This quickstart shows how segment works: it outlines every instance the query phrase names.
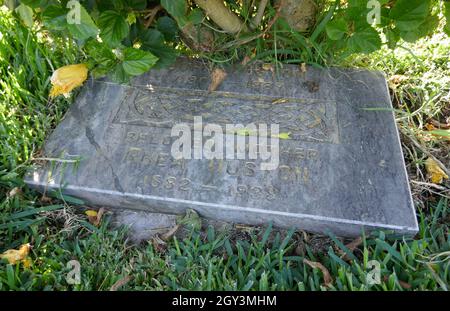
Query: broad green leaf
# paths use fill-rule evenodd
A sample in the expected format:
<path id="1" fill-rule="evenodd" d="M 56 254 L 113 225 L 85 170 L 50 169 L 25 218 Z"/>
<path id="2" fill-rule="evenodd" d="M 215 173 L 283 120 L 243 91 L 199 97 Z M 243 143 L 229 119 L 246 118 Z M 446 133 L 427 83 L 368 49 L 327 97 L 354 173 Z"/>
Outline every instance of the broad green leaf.
<path id="1" fill-rule="evenodd" d="M 158 60 L 156 56 L 149 52 L 142 50 L 131 48 L 126 48 L 124 51 L 124 58 L 122 64 L 124 71 L 129 75 L 134 76 L 142 74 L 149 70 L 153 66 L 155 65 Z"/>
<path id="2" fill-rule="evenodd" d="M 326 26 L 326 32 L 328 36 L 331 40 L 338 40 L 342 39 L 348 30 L 347 22 L 343 19 L 337 19 L 329 22 Z"/>
<path id="3" fill-rule="evenodd" d="M 99 21 L 98 21 L 100 29 L 100 36 L 104 42 L 111 46 L 115 46 L 119 45 L 124 38 L 129 34 L 129 26 L 127 22 L 126 23 L 126 18 L 119 13 L 115 11 L 106 11 L 100 14 Z"/>
<path id="4" fill-rule="evenodd" d="M 128 0 L 126 3 L 129 7 L 135 10 L 145 10 L 147 6 L 147 0 Z"/>
<path id="5" fill-rule="evenodd" d="M 157 22 L 156 26 L 158 30 L 162 33 L 167 41 L 174 41 L 177 35 L 179 30 L 177 25 L 175 21 L 171 18 L 167 16 L 163 16 L 158 19 Z"/>
<path id="6" fill-rule="evenodd" d="M 32 8 L 22 3 L 22 4 L 19 5 L 15 10 L 19 15 L 24 24 L 28 27 L 32 27 L 33 23 L 33 12 Z"/>
<path id="7" fill-rule="evenodd" d="M 160 59 L 158 61 L 154 68 L 161 68 L 166 67 L 170 65 L 175 61 L 178 54 L 175 49 L 165 44 L 163 34 L 157 30 L 153 29 L 149 29 L 140 35 L 142 42 L 142 49 L 149 51 Z"/>
<path id="8" fill-rule="evenodd" d="M 390 18 L 395 19 L 395 24 L 398 29 L 402 31 L 410 31 L 414 29 L 419 27 L 425 20 L 429 12 L 430 4 L 430 0 L 398 0 L 392 9 L 390 13 Z"/>
<path id="9" fill-rule="evenodd" d="M 450 2 L 445 2 L 444 5 L 444 15 L 446 18 L 446 24 L 444 28 L 444 30 L 449 37 L 450 35 Z"/>
<path id="10" fill-rule="evenodd" d="M 127 83 L 130 79 L 130 75 L 127 74 L 124 69 L 122 65 L 123 64 L 117 64 L 112 73 L 111 77 L 114 82 L 123 83 Z"/>
<path id="11" fill-rule="evenodd" d="M 187 22 L 186 13 L 187 9 L 186 0 L 161 0 L 161 4 L 164 8 L 178 23 L 181 27 Z"/>
<path id="12" fill-rule="evenodd" d="M 98 29 L 96 25 L 85 8 L 81 5 L 79 5 L 80 10 L 79 14 L 80 19 L 79 21 L 75 20 L 72 20 L 68 18 L 67 23 L 67 27 L 72 36 L 77 39 L 81 40 L 85 40 L 91 37 L 95 37 L 98 33 Z"/>
<path id="13" fill-rule="evenodd" d="M 432 31 L 436 29 L 439 24 L 439 17 L 436 15 L 431 15 L 426 18 L 426 20 L 417 28 L 409 31 L 401 32 L 400 33 L 401 38 L 406 41 L 409 42 L 414 42 L 421 38 L 426 36 L 432 33 Z"/>
<path id="14" fill-rule="evenodd" d="M 66 29 L 67 25 L 67 14 L 68 10 L 59 6 L 53 5 L 48 7 L 42 12 L 42 21 L 47 28 L 53 30 L 62 30 Z"/>
<path id="15" fill-rule="evenodd" d="M 377 31 L 371 27 L 367 27 L 367 28 L 360 30 L 356 32 L 349 38 L 348 43 L 348 47 L 351 52 L 356 53 L 370 53 L 375 51 L 381 48 L 381 39 Z"/>
<path id="16" fill-rule="evenodd" d="M 50 4 L 51 1 L 47 0 L 20 0 L 20 3 L 28 6 L 35 9 L 36 8 L 41 8 L 45 7 Z"/>
<path id="17" fill-rule="evenodd" d="M 202 10 L 197 8 L 190 12 L 187 18 L 189 22 L 195 25 L 200 24 L 203 20 L 205 17 Z"/>
<path id="18" fill-rule="evenodd" d="M 387 46 L 392 50 L 396 48 L 397 46 L 398 41 L 400 40 L 400 36 L 397 30 L 387 29 L 385 34 L 386 36 L 387 42 Z"/>

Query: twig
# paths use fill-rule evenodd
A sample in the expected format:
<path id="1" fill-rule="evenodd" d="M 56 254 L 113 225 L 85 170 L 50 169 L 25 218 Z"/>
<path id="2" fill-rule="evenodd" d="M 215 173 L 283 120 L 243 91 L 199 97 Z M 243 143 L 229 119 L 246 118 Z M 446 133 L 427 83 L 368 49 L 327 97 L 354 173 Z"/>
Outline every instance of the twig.
<path id="1" fill-rule="evenodd" d="M 273 18 L 269 22 L 267 26 L 263 31 L 258 34 L 255 35 L 248 38 L 235 40 L 228 43 L 222 46 L 218 51 L 225 50 L 236 45 L 241 45 L 246 44 L 265 35 L 267 31 L 271 29 L 271 28 L 279 17 L 280 16 L 280 12 L 283 5 L 283 1 L 280 1 L 277 8 L 276 12 Z"/>
<path id="2" fill-rule="evenodd" d="M 413 144 L 429 157 L 433 159 L 448 176 L 450 176 L 450 172 L 443 163 L 439 160 L 433 155 L 415 139 L 405 133 L 404 133 L 406 137 L 408 137 Z"/>
<path id="3" fill-rule="evenodd" d="M 266 7 L 268 3 L 268 0 L 261 0 L 259 4 L 256 16 L 253 19 L 250 24 L 251 29 L 256 29 L 261 23 L 265 10 Z"/>
<path id="4" fill-rule="evenodd" d="M 162 6 L 161 5 L 157 5 L 157 6 L 149 10 L 149 12 L 146 16 L 145 14 L 144 20 L 145 18 L 146 20 L 144 24 L 145 28 L 149 28 L 152 23 L 156 15 L 162 8 Z"/>
<path id="5" fill-rule="evenodd" d="M 431 187 L 441 191 L 446 191 L 450 190 L 445 187 L 431 183 L 423 182 L 412 180 L 410 181 L 413 183 L 422 186 L 427 187 Z"/>

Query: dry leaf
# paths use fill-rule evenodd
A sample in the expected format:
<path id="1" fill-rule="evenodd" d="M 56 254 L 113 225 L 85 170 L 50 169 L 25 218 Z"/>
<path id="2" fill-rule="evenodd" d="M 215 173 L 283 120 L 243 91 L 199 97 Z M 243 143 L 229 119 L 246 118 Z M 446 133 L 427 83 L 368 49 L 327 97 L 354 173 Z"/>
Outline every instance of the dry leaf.
<path id="1" fill-rule="evenodd" d="M 345 245 L 350 251 L 353 251 L 362 244 L 363 241 L 361 237 L 358 237 L 358 238 L 351 242 Z"/>
<path id="2" fill-rule="evenodd" d="M 388 81 L 389 86 L 393 89 L 396 89 L 399 85 L 403 83 L 403 82 L 408 80 L 408 77 L 403 75 L 394 75 L 390 77 Z"/>
<path id="3" fill-rule="evenodd" d="M 265 63 L 263 64 L 262 65 L 262 69 L 266 71 L 271 71 L 272 73 L 275 72 L 273 64 L 269 63 Z"/>
<path id="4" fill-rule="evenodd" d="M 133 276 L 128 275 L 121 279 L 120 279 L 117 281 L 111 286 L 110 291 L 116 291 L 121 287 L 125 285 L 133 279 Z"/>
<path id="5" fill-rule="evenodd" d="M 227 75 L 227 73 L 223 70 L 219 68 L 215 68 L 212 73 L 211 76 L 211 82 L 208 89 L 209 92 L 215 91 L 219 86 L 225 79 Z"/>
<path id="6" fill-rule="evenodd" d="M 407 289 L 411 289 L 412 286 L 408 283 L 400 280 L 398 280 L 399 283 L 402 288 Z"/>
<path id="7" fill-rule="evenodd" d="M 329 286 L 332 282 L 332 279 L 330 274 L 327 268 L 320 263 L 319 262 L 315 262 L 304 259 L 303 262 L 308 265 L 312 268 L 317 268 L 321 270 L 324 278 L 324 284 L 325 286 Z"/>
<path id="8" fill-rule="evenodd" d="M 69 93 L 75 88 L 82 85 L 82 84 L 87 78 L 88 74 L 88 70 L 86 64 L 75 64 L 61 67 L 54 71 L 51 78 L 52 88 L 50 92 L 50 97 L 55 97 L 61 94 L 68 98 Z"/>
<path id="9" fill-rule="evenodd" d="M 250 57 L 246 55 L 241 62 L 241 65 L 245 66 L 246 65 L 251 61 L 251 58 Z"/>
<path id="10" fill-rule="evenodd" d="M 161 236 L 161 238 L 163 241 L 167 241 L 177 232 L 180 227 L 180 225 L 178 224 L 176 225 L 167 232 Z"/>
<path id="11" fill-rule="evenodd" d="M 16 187 L 14 187 L 7 195 L 8 198 L 12 198 L 16 196 L 20 196 L 22 194 L 22 190 L 20 188 Z"/>
<path id="12" fill-rule="evenodd" d="M 0 256 L 1 259 L 6 259 L 11 264 L 15 264 L 19 261 L 21 261 L 25 264 L 29 263 L 26 260 L 28 255 L 31 248 L 31 245 L 28 243 L 20 246 L 19 250 L 11 249 L 6 251 L 2 254 Z"/>
<path id="13" fill-rule="evenodd" d="M 300 69 L 302 73 L 306 73 L 307 71 L 306 63 L 301 63 L 300 68 Z"/>
<path id="14" fill-rule="evenodd" d="M 52 202 L 52 198 L 49 197 L 44 194 L 40 199 L 40 202 L 46 204 L 50 203 Z"/>
<path id="15" fill-rule="evenodd" d="M 165 251 L 167 247 L 167 246 L 166 242 L 161 239 L 158 235 L 154 235 L 150 240 L 156 252 L 161 253 Z"/>
<path id="16" fill-rule="evenodd" d="M 85 212 L 88 217 L 89 222 L 93 225 L 97 227 L 100 225 L 102 217 L 105 211 L 105 209 L 103 208 L 99 208 L 101 209 L 97 212 L 93 210 L 89 210 Z"/>
<path id="17" fill-rule="evenodd" d="M 433 183 L 438 184 L 442 183 L 444 179 L 448 179 L 449 177 L 439 166 L 432 158 L 428 158 L 425 162 L 425 166 L 427 171 L 430 178 Z"/>
<path id="18" fill-rule="evenodd" d="M 358 238 L 351 242 L 344 246 L 352 252 L 358 247 L 362 244 L 362 239 L 363 238 L 359 237 Z M 351 261 L 351 259 L 343 250 L 339 249 L 338 252 L 340 256 L 342 256 L 343 259 L 347 261 Z"/>

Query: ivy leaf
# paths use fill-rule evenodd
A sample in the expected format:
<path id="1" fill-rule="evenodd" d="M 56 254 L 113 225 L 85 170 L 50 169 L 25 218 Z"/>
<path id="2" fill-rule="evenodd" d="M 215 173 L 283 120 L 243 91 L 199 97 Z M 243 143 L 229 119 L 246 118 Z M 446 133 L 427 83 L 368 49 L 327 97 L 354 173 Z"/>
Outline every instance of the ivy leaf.
<path id="1" fill-rule="evenodd" d="M 419 27 L 425 20 L 428 14 L 430 5 L 430 0 L 398 0 L 392 9 L 390 13 L 390 18 L 395 19 L 395 24 L 398 29 L 402 31 L 410 31 Z"/>
<path id="2" fill-rule="evenodd" d="M 185 0 L 161 0 L 161 4 L 164 8 L 179 24 L 184 25 L 186 22 L 186 13 L 187 9 L 186 2 Z"/>
<path id="3" fill-rule="evenodd" d="M 370 53 L 375 51 L 381 48 L 381 43 L 382 45 L 381 39 L 377 31 L 371 27 L 366 27 L 368 28 L 361 29 L 357 31 L 349 38 L 348 42 L 348 46 L 351 52 L 356 53 Z"/>
<path id="4" fill-rule="evenodd" d="M 115 11 L 106 11 L 101 14 L 98 21 L 100 29 L 100 36 L 102 40 L 111 46 L 115 46 L 119 45 L 124 38 L 129 34 L 129 26 L 125 18 L 119 13 Z"/>
<path id="5" fill-rule="evenodd" d="M 159 58 L 158 62 L 155 66 L 155 68 L 161 68 L 169 66 L 175 61 L 178 54 L 175 49 L 165 44 L 163 35 L 160 31 L 153 29 L 148 29 L 140 36 L 142 40 L 142 49 L 150 52 Z"/>
<path id="6" fill-rule="evenodd" d="M 331 40 L 338 40 L 342 39 L 345 34 L 348 30 L 348 26 L 345 20 L 343 19 L 337 19 L 329 22 L 326 26 L 326 32 L 328 36 Z"/>
<path id="7" fill-rule="evenodd" d="M 96 25 L 89 14 L 84 7 L 80 4 L 79 6 L 80 10 L 80 23 L 75 22 L 73 23 L 67 23 L 67 28 L 73 37 L 79 40 L 85 40 L 91 37 L 95 37 L 98 33 L 98 29 Z"/>
<path id="8" fill-rule="evenodd" d="M 147 51 L 131 48 L 125 48 L 124 51 L 124 56 L 122 64 L 123 69 L 125 73 L 132 76 L 136 76 L 144 73 L 150 69 L 151 67 L 155 65 L 158 60 L 156 56 L 151 53 Z"/>

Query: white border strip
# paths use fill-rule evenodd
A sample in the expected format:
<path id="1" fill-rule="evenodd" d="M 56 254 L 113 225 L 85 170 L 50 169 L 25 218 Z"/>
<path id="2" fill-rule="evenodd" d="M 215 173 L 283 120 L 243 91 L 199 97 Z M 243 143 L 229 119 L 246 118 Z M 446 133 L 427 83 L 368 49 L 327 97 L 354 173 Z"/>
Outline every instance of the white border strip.
<path id="1" fill-rule="evenodd" d="M 299 213 L 279 212 L 248 207 L 243 207 L 239 206 L 213 203 L 172 198 L 163 197 L 133 193 L 114 191 L 116 190 L 108 190 L 72 185 L 67 185 L 63 189 L 76 190 L 126 197 L 132 197 L 142 199 L 146 199 L 158 201 L 162 201 L 176 203 L 181 203 L 201 206 L 214 207 L 226 210 L 245 211 L 262 214 L 275 215 L 297 218 L 303 218 L 322 221 L 356 225 L 365 226 L 369 226 L 379 228 L 415 231 L 415 232 L 419 230 L 416 219 L 416 227 L 400 226 L 385 224 L 360 221 L 343 219 L 331 217 L 312 215 Z M 31 185 L 61 189 L 57 186 L 33 181 L 26 181 L 27 184 Z"/>

